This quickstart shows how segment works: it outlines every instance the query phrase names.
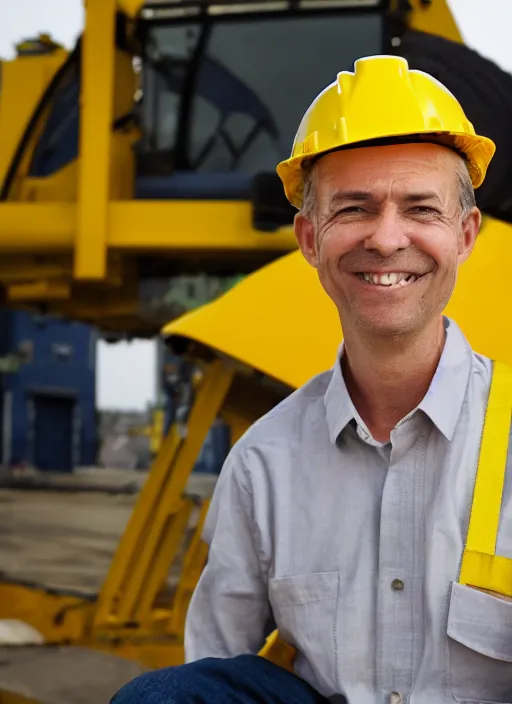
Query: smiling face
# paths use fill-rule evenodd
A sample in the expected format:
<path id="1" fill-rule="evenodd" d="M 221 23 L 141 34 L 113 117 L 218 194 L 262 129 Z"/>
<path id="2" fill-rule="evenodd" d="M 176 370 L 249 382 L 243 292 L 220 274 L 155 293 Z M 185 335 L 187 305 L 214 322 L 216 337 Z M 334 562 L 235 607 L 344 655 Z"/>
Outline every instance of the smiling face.
<path id="1" fill-rule="evenodd" d="M 321 158 L 315 166 L 313 175 L 314 205 L 311 213 L 299 213 L 295 220 L 296 237 L 303 254 L 318 271 L 322 286 L 338 308 L 345 334 L 350 330 L 364 330 L 375 335 L 399 335 L 418 332 L 440 316 L 453 291 L 459 264 L 469 256 L 480 226 L 480 213 L 475 207 L 463 219 L 460 201 L 459 174 L 464 165 L 460 157 L 446 148 L 432 144 L 405 144 L 334 152 Z"/>

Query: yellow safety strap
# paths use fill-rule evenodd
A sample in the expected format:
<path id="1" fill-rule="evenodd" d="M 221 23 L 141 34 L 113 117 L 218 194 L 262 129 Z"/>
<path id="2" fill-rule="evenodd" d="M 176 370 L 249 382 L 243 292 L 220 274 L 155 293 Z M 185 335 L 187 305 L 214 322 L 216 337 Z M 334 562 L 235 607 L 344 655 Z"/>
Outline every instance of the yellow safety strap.
<path id="1" fill-rule="evenodd" d="M 512 597 L 512 560 L 495 555 L 500 516 L 512 413 L 512 367 L 495 361 L 483 431 L 466 544 L 462 559 L 459 583 L 491 591 Z"/>

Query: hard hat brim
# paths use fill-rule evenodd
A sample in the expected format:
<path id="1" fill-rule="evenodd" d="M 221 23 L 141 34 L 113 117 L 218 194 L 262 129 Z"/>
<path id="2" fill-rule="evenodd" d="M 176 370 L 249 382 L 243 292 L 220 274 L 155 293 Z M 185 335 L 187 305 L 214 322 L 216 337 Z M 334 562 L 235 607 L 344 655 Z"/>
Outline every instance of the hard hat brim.
<path id="1" fill-rule="evenodd" d="M 426 132 L 424 133 L 390 135 L 379 139 L 381 146 L 402 143 L 402 144 L 423 142 L 438 144 L 456 151 L 463 158 L 466 163 L 473 187 L 476 190 L 484 181 L 487 169 L 496 149 L 494 142 L 490 139 L 484 136 L 453 132 Z M 289 202 L 298 209 L 302 208 L 303 194 L 303 166 L 305 162 L 318 159 L 334 151 L 375 146 L 375 140 L 367 140 L 347 144 L 315 153 L 301 154 L 290 158 L 280 163 L 276 170 L 283 184 L 286 196 Z"/>

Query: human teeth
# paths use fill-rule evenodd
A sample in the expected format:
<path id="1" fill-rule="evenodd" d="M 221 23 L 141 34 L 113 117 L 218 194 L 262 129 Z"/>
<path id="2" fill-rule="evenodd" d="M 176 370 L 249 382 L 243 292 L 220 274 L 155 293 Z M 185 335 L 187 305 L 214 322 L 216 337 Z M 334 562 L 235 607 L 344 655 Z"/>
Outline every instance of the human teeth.
<path id="1" fill-rule="evenodd" d="M 385 286 L 393 286 L 398 285 L 403 286 L 416 281 L 418 277 L 416 275 L 400 272 L 395 272 L 391 273 L 386 273 L 381 275 L 369 273 L 362 273 L 362 278 L 366 281 L 370 283 Z"/>

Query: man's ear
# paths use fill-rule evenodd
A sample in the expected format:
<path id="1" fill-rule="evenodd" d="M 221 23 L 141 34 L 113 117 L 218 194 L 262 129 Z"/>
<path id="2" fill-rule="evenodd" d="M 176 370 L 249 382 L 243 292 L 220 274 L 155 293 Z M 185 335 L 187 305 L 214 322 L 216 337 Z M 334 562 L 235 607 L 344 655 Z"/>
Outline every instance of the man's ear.
<path id="1" fill-rule="evenodd" d="M 310 265 L 317 269 L 318 263 L 317 250 L 316 246 L 315 229 L 312 221 L 301 212 L 299 212 L 295 215 L 294 222 L 294 229 L 296 238 L 300 249 L 303 255 Z"/>
<path id="2" fill-rule="evenodd" d="M 459 241 L 459 249 L 458 262 L 460 264 L 467 260 L 473 249 L 479 232 L 482 218 L 480 210 L 478 208 L 474 207 L 465 218 L 462 225 L 461 235 Z"/>

